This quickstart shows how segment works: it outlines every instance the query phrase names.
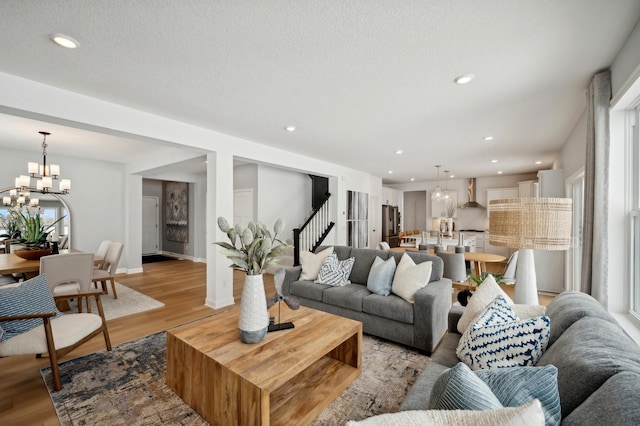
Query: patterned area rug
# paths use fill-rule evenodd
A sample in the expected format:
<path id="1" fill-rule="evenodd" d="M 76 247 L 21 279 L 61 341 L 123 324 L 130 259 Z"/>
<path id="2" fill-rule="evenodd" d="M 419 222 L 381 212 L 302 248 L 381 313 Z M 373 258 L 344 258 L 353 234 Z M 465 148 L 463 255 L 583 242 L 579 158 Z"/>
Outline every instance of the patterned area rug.
<path id="1" fill-rule="evenodd" d="M 116 290 L 118 298 L 114 300 L 110 282 L 107 287 L 110 294 L 101 296 L 101 299 L 106 320 L 109 320 L 165 306 L 165 304 L 159 301 L 134 290 L 121 284 L 116 281 Z M 70 313 L 78 312 L 77 298 L 69 302 L 71 309 Z M 97 314 L 97 307 L 95 302 L 95 298 L 91 298 L 92 312 Z M 83 311 L 86 311 L 86 306 L 83 306 Z"/>
<path id="2" fill-rule="evenodd" d="M 166 333 L 162 332 L 114 347 L 112 352 L 103 351 L 65 362 L 60 367 L 64 389 L 54 392 L 50 367 L 40 370 L 62 425 L 108 424 L 145 425 L 156 424 L 179 425 L 206 425 L 207 423 L 174 393 L 165 384 L 166 364 Z M 358 420 L 378 414 L 397 411 L 408 389 L 430 360 L 427 356 L 399 345 L 368 336 L 363 337 L 363 371 L 360 377 L 319 416 L 312 424 L 316 426 L 344 424 L 348 420 Z"/>

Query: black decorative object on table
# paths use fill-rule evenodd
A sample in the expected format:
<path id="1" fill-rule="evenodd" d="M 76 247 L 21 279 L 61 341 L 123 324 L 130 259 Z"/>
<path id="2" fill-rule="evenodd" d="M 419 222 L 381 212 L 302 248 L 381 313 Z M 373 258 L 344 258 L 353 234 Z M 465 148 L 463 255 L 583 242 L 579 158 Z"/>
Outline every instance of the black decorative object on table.
<path id="1" fill-rule="evenodd" d="M 466 306 L 468 303 L 468 299 L 472 296 L 472 292 L 470 290 L 466 289 L 458 292 L 457 297 L 458 302 L 463 306 Z"/>
<path id="2" fill-rule="evenodd" d="M 278 303 L 278 313 L 277 324 L 274 317 L 270 317 L 268 332 L 277 331 L 294 328 L 294 324 L 291 322 L 280 323 L 280 302 L 285 302 L 290 309 L 297 310 L 300 306 L 299 300 L 290 296 L 283 296 L 282 291 L 282 284 L 284 280 L 285 273 L 284 269 L 280 268 L 274 274 L 274 282 L 276 290 L 276 294 L 274 296 L 267 298 L 267 309 Z"/>

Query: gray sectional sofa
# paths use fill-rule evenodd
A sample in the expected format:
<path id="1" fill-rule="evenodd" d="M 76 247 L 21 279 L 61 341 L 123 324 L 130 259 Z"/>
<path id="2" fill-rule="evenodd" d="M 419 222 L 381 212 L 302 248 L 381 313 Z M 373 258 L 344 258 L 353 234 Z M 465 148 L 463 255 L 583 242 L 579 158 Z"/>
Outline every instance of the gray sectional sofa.
<path id="1" fill-rule="evenodd" d="M 546 314 L 550 319 L 551 334 L 548 347 L 535 366 L 554 365 L 558 370 L 558 389 L 560 398 L 562 425 L 640 425 L 640 405 L 637 400 L 640 393 L 640 347 L 624 331 L 610 314 L 591 296 L 576 292 L 566 292 L 557 296 L 547 307 Z M 449 315 L 449 332 L 432 355 L 432 361 L 421 374 L 407 395 L 400 410 L 427 410 L 433 384 L 443 371 L 459 362 L 455 352 L 460 336 L 457 331 L 457 323 L 463 311 L 462 307 L 454 306 Z"/>
<path id="2" fill-rule="evenodd" d="M 443 263 L 441 259 L 423 252 L 415 252 L 407 253 L 416 264 L 426 261 L 433 261 L 430 283 L 415 294 L 415 303 L 412 304 L 393 294 L 387 296 L 371 293 L 366 286 L 369 271 L 376 257 L 386 260 L 391 256 L 396 257 L 396 265 L 404 253 L 370 249 L 360 249 L 342 246 L 334 246 L 334 251 L 340 261 L 355 256 L 355 262 L 349 278 L 352 283 L 342 287 L 334 287 L 309 281 L 298 281 L 302 268 L 299 266 L 287 269 L 283 285 L 283 294 L 297 297 L 302 305 L 363 322 L 364 332 L 431 353 L 446 332 L 448 313 L 452 304 L 452 281 L 443 277 Z M 329 246 L 318 247 L 317 252 L 321 251 Z"/>

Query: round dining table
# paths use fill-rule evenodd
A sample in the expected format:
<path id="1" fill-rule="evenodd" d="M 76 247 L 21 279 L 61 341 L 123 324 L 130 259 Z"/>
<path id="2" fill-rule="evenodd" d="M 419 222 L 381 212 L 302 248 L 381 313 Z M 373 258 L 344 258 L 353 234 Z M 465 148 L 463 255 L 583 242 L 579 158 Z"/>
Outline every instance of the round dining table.
<path id="1" fill-rule="evenodd" d="M 476 252 L 464 252 L 465 261 L 469 261 L 473 262 L 473 275 L 480 275 L 486 271 L 486 263 L 497 263 L 504 262 L 508 259 L 502 255 L 490 253 Z M 390 250 L 393 251 L 400 252 L 407 251 L 418 251 L 418 248 L 408 247 L 397 247 Z M 434 249 L 428 249 L 429 254 L 434 255 Z M 456 253 L 453 251 L 442 251 L 449 254 Z"/>

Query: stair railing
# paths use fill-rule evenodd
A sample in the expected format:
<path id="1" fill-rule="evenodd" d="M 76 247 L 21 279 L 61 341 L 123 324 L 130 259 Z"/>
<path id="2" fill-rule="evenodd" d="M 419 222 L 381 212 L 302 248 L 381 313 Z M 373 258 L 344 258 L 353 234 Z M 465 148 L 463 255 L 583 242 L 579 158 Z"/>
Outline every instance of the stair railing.
<path id="1" fill-rule="evenodd" d="M 324 240 L 334 226 L 334 222 L 330 222 L 329 200 L 332 195 L 328 193 L 326 197 L 320 206 L 314 210 L 310 216 L 302 226 L 293 230 L 294 254 L 294 266 L 300 265 L 300 251 L 309 251 L 313 252 Z"/>

